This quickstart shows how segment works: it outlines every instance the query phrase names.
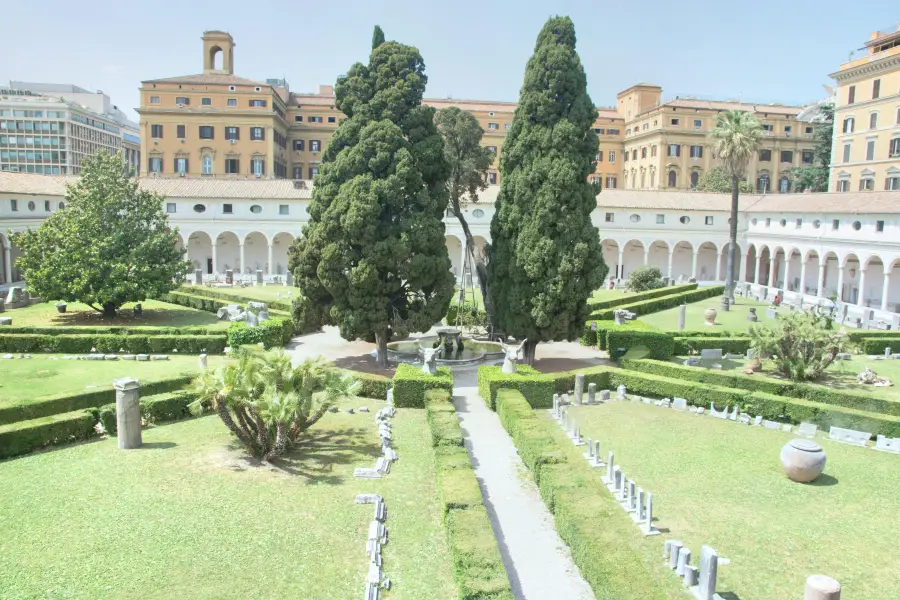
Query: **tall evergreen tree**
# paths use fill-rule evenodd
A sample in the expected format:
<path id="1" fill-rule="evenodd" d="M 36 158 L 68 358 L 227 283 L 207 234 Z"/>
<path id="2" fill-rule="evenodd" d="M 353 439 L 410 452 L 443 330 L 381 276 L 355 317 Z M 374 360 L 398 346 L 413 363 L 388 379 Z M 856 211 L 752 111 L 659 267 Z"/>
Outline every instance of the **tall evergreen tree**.
<path id="1" fill-rule="evenodd" d="M 536 346 L 541 341 L 577 339 L 588 316 L 587 298 L 600 285 L 608 270 L 603 260 L 598 231 L 591 223 L 591 212 L 596 206 L 595 188 L 586 179 L 594 170 L 599 141 L 592 128 L 598 113 L 587 92 L 585 73 L 575 48 L 576 40 L 573 22 L 567 17 L 552 17 L 539 33 L 533 56 L 529 59 L 514 119 L 500 158 L 501 186 L 491 227 L 492 242 L 488 260 L 489 291 L 496 321 L 504 333 L 526 340 L 524 360 L 532 365 Z"/>
<path id="2" fill-rule="evenodd" d="M 416 48 L 393 42 L 384 42 L 372 50 L 368 65 L 357 63 L 335 84 L 336 107 L 346 115 L 326 148 L 309 209 L 310 220 L 292 248 L 289 265 L 303 294 L 312 304 L 329 307 L 329 321 L 339 326 L 344 339 L 372 338 L 377 344 L 377 365 L 387 366 L 386 345 L 390 337 L 428 329 L 446 314 L 455 283 L 445 245 L 443 216 L 447 206 L 446 180 L 450 171 L 443 153 L 443 143 L 434 123 L 434 109 L 420 104 L 427 80 L 423 59 Z"/>
<path id="3" fill-rule="evenodd" d="M 385 42 L 385 38 L 383 30 L 380 26 L 376 25 L 374 29 L 372 41 L 372 48 L 373 50 Z"/>

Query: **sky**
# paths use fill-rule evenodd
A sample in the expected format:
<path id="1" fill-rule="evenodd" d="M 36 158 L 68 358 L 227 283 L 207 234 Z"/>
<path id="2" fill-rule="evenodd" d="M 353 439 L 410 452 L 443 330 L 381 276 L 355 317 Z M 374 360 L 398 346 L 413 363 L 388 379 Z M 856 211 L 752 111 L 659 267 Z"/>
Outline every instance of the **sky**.
<path id="1" fill-rule="evenodd" d="M 388 39 L 416 46 L 424 57 L 428 79 L 426 97 L 515 101 L 539 29 L 550 16 L 567 15 L 573 19 L 578 37 L 577 48 L 587 75 L 589 93 L 597 106 L 614 106 L 617 92 L 642 81 L 662 86 L 665 100 L 678 95 L 765 103 L 806 104 L 825 97 L 824 85 L 834 85 L 829 76 L 869 39 L 871 31 L 896 28 L 900 15 L 897 0 L 865 0 L 865 10 L 848 10 L 847 0 L 761 0 L 751 3 L 705 0 L 637 0 L 616 3 L 552 0 L 456 0 L 449 2 L 379 0 L 326 2 L 266 0 L 158 0 L 147 2 L 44 0 L 38 5 L 18 0 L 7 0 L 3 10 L 5 52 L 0 55 L 0 87 L 10 80 L 67 83 L 104 92 L 135 121 L 140 81 L 202 72 L 202 32 L 207 29 L 227 30 L 235 38 L 235 74 L 251 79 L 286 78 L 293 92 L 315 92 L 320 84 L 331 84 L 354 63 L 368 60 L 373 25 L 380 24 Z"/>

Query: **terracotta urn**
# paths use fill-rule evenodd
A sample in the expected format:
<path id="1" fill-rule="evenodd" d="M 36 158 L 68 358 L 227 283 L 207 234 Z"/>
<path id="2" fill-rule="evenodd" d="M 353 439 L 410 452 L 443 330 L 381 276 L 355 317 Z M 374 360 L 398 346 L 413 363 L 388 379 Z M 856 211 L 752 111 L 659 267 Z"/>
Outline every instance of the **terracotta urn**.
<path id="1" fill-rule="evenodd" d="M 790 441 L 781 449 L 781 459 L 786 475 L 793 481 L 803 483 L 811 482 L 817 479 L 823 471 L 826 463 L 826 454 L 822 447 L 812 441 L 804 439 L 795 439 Z"/>
<path id="2" fill-rule="evenodd" d="M 717 313 L 716 309 L 709 307 L 704 313 L 705 320 L 707 325 L 715 325 Z"/>

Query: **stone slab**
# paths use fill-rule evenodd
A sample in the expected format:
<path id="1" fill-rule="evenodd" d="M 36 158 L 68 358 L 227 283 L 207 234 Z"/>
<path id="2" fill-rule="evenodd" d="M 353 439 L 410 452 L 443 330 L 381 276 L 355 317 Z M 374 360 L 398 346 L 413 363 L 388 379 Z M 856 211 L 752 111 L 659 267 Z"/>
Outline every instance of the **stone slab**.
<path id="1" fill-rule="evenodd" d="M 378 494 L 372 493 L 367 493 L 365 494 L 357 494 L 354 500 L 354 503 L 359 504 L 374 504 L 380 500 L 382 500 L 382 496 Z"/>
<path id="2" fill-rule="evenodd" d="M 381 478 L 382 474 L 375 469 L 371 468 L 355 468 L 354 471 L 354 478 L 369 478 L 374 479 Z"/>
<path id="3" fill-rule="evenodd" d="M 865 432 L 832 426 L 830 429 L 829 434 L 830 439 L 844 443 L 860 446 L 866 446 L 872 435 L 870 432 Z"/>
<path id="4" fill-rule="evenodd" d="M 891 438 L 881 435 L 877 435 L 875 449 L 878 450 L 895 453 L 900 453 L 900 438 Z"/>
<path id="5" fill-rule="evenodd" d="M 781 424 L 777 422 L 768 420 L 763 420 L 762 424 L 764 428 L 776 430 L 780 430 L 781 428 Z"/>
<path id="6" fill-rule="evenodd" d="M 701 360 L 721 360 L 723 357 L 723 353 L 722 349 L 701 349 Z"/>
<path id="7" fill-rule="evenodd" d="M 807 437 L 813 437 L 816 435 L 818 427 L 817 425 L 810 423 L 801 423 L 798 427 L 796 433 L 799 435 Z"/>

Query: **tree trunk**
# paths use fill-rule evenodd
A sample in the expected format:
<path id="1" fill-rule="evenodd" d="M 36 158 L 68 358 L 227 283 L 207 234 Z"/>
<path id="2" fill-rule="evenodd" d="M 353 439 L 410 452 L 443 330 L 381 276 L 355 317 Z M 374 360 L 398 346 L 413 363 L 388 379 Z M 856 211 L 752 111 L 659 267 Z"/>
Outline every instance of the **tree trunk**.
<path id="1" fill-rule="evenodd" d="M 263 456 L 262 461 L 267 462 L 272 458 L 283 455 L 287 447 L 288 441 L 288 423 L 277 422 L 276 427 L 276 436 L 274 445 L 270 451 Z"/>
<path id="2" fill-rule="evenodd" d="M 726 268 L 726 279 L 725 294 L 732 304 L 734 300 L 734 291 L 736 280 L 735 274 L 737 259 L 737 233 L 738 217 L 739 195 L 739 180 L 737 176 L 732 175 L 732 196 L 731 209 L 729 223 L 729 245 Z"/>
<path id="3" fill-rule="evenodd" d="M 478 253 L 473 236 L 466 220 L 462 212 L 459 200 L 459 192 L 455 185 L 451 193 L 451 204 L 454 214 L 460 223 L 464 233 L 465 238 L 466 252 L 473 257 L 475 268 L 479 281 L 479 287 L 481 291 L 488 323 L 492 323 L 487 284 L 487 271 L 484 257 Z"/>
<path id="4" fill-rule="evenodd" d="M 536 348 L 539 342 L 528 339 L 525 343 L 523 347 L 523 363 L 533 367 L 535 360 Z"/>
<path id="5" fill-rule="evenodd" d="M 113 318 L 117 316 L 117 311 L 118 305 L 111 303 L 106 303 L 102 305 L 104 318 Z"/>
<path id="6" fill-rule="evenodd" d="M 386 330 L 375 333 L 376 353 L 376 366 L 382 369 L 386 369 L 388 367 L 387 352 L 387 339 L 388 335 Z"/>

